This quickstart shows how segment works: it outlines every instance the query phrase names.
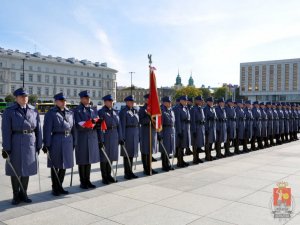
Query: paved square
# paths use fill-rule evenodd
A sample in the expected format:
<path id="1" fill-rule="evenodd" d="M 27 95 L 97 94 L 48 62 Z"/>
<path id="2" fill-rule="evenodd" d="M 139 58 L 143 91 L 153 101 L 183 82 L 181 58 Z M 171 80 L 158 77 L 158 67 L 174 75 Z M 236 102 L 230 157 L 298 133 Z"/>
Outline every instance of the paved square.
<path id="1" fill-rule="evenodd" d="M 64 185 L 71 194 L 63 197 L 52 197 L 51 192 L 51 184 L 49 170 L 46 166 L 46 156 L 41 153 L 40 158 L 41 193 L 38 187 L 38 176 L 31 177 L 28 192 L 34 203 L 28 204 L 23 203 L 16 207 L 10 204 L 12 195 L 9 178 L 4 175 L 4 160 L 0 158 L 0 224 L 91 224 L 95 225 L 104 224 L 187 224 L 195 225 L 199 224 L 208 225 L 215 224 L 219 225 L 240 224 L 258 224 L 262 225 L 271 224 L 300 224 L 300 176 L 300 141 L 287 144 L 197 165 L 165 173 L 160 170 L 161 165 L 160 161 L 153 163 L 154 167 L 158 169 L 159 174 L 146 178 L 142 173 L 142 166 L 138 158 L 136 173 L 140 176 L 137 180 L 123 181 L 123 166 L 120 159 L 118 171 L 118 183 L 107 186 L 102 185 L 99 164 L 92 165 L 92 180 L 97 186 L 95 190 L 82 191 L 79 187 L 79 178 L 77 168 L 74 167 L 73 187 L 69 187 L 70 181 L 70 171 L 67 171 Z M 272 191 L 278 181 L 287 181 L 292 189 L 292 193 L 297 204 L 290 220 L 279 220 L 272 217 L 270 206 Z M 192 157 L 188 156 L 186 161 L 191 161 Z M 154 156 L 159 159 L 159 154 Z"/>

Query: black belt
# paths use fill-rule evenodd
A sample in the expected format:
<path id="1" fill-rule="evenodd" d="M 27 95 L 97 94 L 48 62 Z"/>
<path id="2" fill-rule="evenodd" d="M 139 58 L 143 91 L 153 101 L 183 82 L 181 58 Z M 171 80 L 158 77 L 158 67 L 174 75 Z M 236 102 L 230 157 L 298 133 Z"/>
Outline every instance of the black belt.
<path id="1" fill-rule="evenodd" d="M 163 127 L 175 127 L 172 125 L 163 125 Z"/>
<path id="2" fill-rule="evenodd" d="M 107 130 L 112 130 L 117 128 L 117 126 L 110 126 L 112 127 L 107 127 Z"/>
<path id="3" fill-rule="evenodd" d="M 132 128 L 139 127 L 139 125 L 126 125 L 126 128 Z"/>
<path id="4" fill-rule="evenodd" d="M 196 121 L 197 124 L 204 125 L 205 123 L 205 121 Z"/>
<path id="5" fill-rule="evenodd" d="M 182 122 L 186 123 L 190 123 L 192 121 L 188 120 L 182 120 Z"/>
<path id="6" fill-rule="evenodd" d="M 149 127 L 149 124 L 142 124 L 143 127 Z"/>
<path id="7" fill-rule="evenodd" d="M 34 130 L 13 130 L 14 135 L 15 133 L 20 134 L 29 134 L 34 132 Z"/>
<path id="8" fill-rule="evenodd" d="M 65 134 L 63 135 L 67 136 L 71 135 L 71 131 L 69 130 L 65 130 L 67 131 L 56 131 L 51 133 L 56 134 Z"/>

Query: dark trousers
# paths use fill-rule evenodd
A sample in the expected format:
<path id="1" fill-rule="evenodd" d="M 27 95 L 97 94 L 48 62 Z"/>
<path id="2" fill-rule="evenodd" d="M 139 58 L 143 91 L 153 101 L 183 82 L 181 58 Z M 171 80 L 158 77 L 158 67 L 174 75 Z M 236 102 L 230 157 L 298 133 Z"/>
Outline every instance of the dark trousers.
<path id="1" fill-rule="evenodd" d="M 170 156 L 166 155 L 164 151 L 161 152 L 162 167 L 164 170 L 169 170 L 171 165 L 169 163 L 168 157 Z"/>
<path id="2" fill-rule="evenodd" d="M 19 197 L 24 198 L 28 197 L 27 196 L 27 191 L 29 180 L 29 176 L 21 177 L 20 178 L 21 183 L 24 189 L 25 193 L 23 193 L 23 191 L 16 176 L 11 176 L 11 181 L 13 193 L 13 197 L 14 199 L 18 199 Z"/>
<path id="3" fill-rule="evenodd" d="M 109 162 L 100 162 L 101 173 L 103 181 L 104 180 L 113 180 L 113 177 L 111 175 L 111 168 Z"/>
<path id="4" fill-rule="evenodd" d="M 54 172 L 54 169 L 52 168 L 51 167 L 51 172 L 52 188 L 55 192 L 56 191 L 62 190 L 62 186 L 64 179 L 66 171 L 66 169 L 58 169 L 56 167 Z M 57 175 L 57 177 L 55 173 L 55 172 L 56 171 Z"/>
<path id="5" fill-rule="evenodd" d="M 133 161 L 133 157 L 128 157 L 130 158 L 124 157 L 123 157 L 124 173 L 124 174 L 128 176 L 132 175 L 133 172 L 132 171 Z M 129 163 L 130 161 L 130 165 Z"/>
<path id="6" fill-rule="evenodd" d="M 86 185 L 90 183 L 90 178 L 91 168 L 91 164 L 87 164 L 85 165 L 78 165 L 78 169 L 80 178 L 80 182 L 82 185 Z"/>

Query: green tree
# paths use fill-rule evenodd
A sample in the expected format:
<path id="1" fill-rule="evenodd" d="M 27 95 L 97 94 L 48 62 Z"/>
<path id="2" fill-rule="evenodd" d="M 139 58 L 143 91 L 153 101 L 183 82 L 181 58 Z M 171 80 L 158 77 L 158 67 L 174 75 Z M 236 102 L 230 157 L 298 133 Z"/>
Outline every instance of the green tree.
<path id="1" fill-rule="evenodd" d="M 204 88 L 199 88 L 202 93 L 202 97 L 205 99 L 210 96 L 211 96 L 211 93 L 209 89 L 207 88 L 202 87 Z"/>
<path id="2" fill-rule="evenodd" d="M 216 99 L 224 97 L 224 98 L 228 98 L 230 95 L 228 87 L 224 86 L 223 87 L 219 87 L 219 88 L 215 90 L 214 94 L 214 98 L 216 98 Z"/>
<path id="3" fill-rule="evenodd" d="M 185 87 L 178 90 L 176 90 L 175 97 L 176 98 L 177 98 L 183 95 L 187 95 L 189 97 L 195 97 L 202 94 L 202 91 L 200 89 L 190 86 L 186 87 Z"/>
<path id="4" fill-rule="evenodd" d="M 29 95 L 28 103 L 29 102 L 31 104 L 33 104 L 37 102 L 38 100 L 38 96 L 36 95 Z"/>
<path id="5" fill-rule="evenodd" d="M 14 102 L 15 101 L 15 97 L 11 94 L 8 94 L 5 98 L 5 102 Z"/>

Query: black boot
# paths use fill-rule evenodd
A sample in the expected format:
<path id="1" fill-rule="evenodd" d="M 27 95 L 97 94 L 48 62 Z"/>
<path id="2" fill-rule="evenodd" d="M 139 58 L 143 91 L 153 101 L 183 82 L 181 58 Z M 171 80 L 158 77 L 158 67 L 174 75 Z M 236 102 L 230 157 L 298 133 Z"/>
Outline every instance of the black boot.
<path id="1" fill-rule="evenodd" d="M 91 183 L 90 178 L 91 168 L 91 164 L 87 164 L 85 168 L 85 172 L 86 182 L 88 188 L 96 188 L 96 187 L 95 185 Z"/>
<path id="2" fill-rule="evenodd" d="M 139 177 L 132 172 L 133 164 L 133 157 L 128 158 L 130 159 L 130 163 L 131 163 L 129 166 L 129 170 L 131 178 L 134 179 L 138 178 Z"/>
<path id="3" fill-rule="evenodd" d="M 117 183 L 118 181 L 111 176 L 111 172 L 112 168 L 111 168 L 109 163 L 107 161 L 106 163 L 106 168 L 108 180 L 110 183 Z"/>
<path id="4" fill-rule="evenodd" d="M 24 189 L 24 193 L 21 189 L 19 193 L 20 197 L 20 200 L 26 203 L 31 203 L 32 201 L 32 200 L 28 198 L 27 193 L 28 184 L 29 180 L 29 176 L 25 176 L 27 177 L 21 177 L 20 180 Z"/>
<path id="5" fill-rule="evenodd" d="M 148 168 L 151 168 L 147 165 L 149 165 L 148 155 L 144 154 L 142 154 L 142 160 L 144 172 L 145 175 L 150 175 L 150 169 Z"/>
<path id="6" fill-rule="evenodd" d="M 59 196 L 60 194 L 60 193 L 59 189 L 60 185 L 56 176 L 55 172 L 56 171 L 58 174 L 58 170 L 56 168 L 54 172 L 54 170 L 55 169 L 51 168 L 51 172 L 52 188 L 52 194 L 55 196 Z"/>
<path id="7" fill-rule="evenodd" d="M 64 190 L 62 185 L 64 180 L 66 169 L 59 169 L 58 174 L 60 182 L 59 192 L 62 194 L 66 195 L 70 193 L 69 192 L 65 190 Z"/>
<path id="8" fill-rule="evenodd" d="M 161 154 L 162 162 L 162 170 L 166 172 L 169 172 L 170 168 L 170 166 L 168 162 L 168 158 L 167 158 L 168 156 L 164 153 L 166 152 L 162 152 Z"/>
<path id="9" fill-rule="evenodd" d="M 85 174 L 86 176 L 86 166 L 84 165 L 78 165 L 78 169 L 80 178 L 80 188 L 84 189 L 88 189 L 86 177 Z"/>
<path id="10" fill-rule="evenodd" d="M 264 137 L 264 148 L 266 148 L 270 147 L 268 140 L 268 137 Z"/>
<path id="11" fill-rule="evenodd" d="M 225 144 L 224 142 L 225 156 L 228 157 L 233 155 L 230 151 L 230 140 L 228 140 Z"/>
<path id="12" fill-rule="evenodd" d="M 219 159 L 223 158 L 224 157 L 221 152 L 221 142 L 217 141 L 215 145 L 216 153 L 216 158 Z"/>
<path id="13" fill-rule="evenodd" d="M 243 152 L 248 153 L 250 151 L 247 146 L 247 139 L 243 139 Z"/>
<path id="14" fill-rule="evenodd" d="M 186 148 L 185 155 L 192 155 L 193 153 L 190 148 Z"/>
<path id="15" fill-rule="evenodd" d="M 124 172 L 124 179 L 129 180 L 131 179 L 131 176 L 129 164 L 128 160 L 130 160 L 126 157 L 123 157 Z"/>
<path id="16" fill-rule="evenodd" d="M 183 160 L 183 149 L 181 148 L 177 148 L 178 152 L 177 153 L 177 159 L 178 159 L 177 163 L 177 167 L 181 168 L 185 167 Z"/>
<path id="17" fill-rule="evenodd" d="M 100 162 L 100 166 L 102 178 L 102 183 L 105 184 L 109 184 L 107 172 L 106 166 L 106 162 Z"/>
<path id="18" fill-rule="evenodd" d="M 11 181 L 13 192 L 13 198 L 11 204 L 14 205 L 18 205 L 20 202 L 20 198 L 19 193 L 21 188 L 20 187 L 19 181 L 18 180 L 16 176 L 11 176 Z"/>
<path id="19" fill-rule="evenodd" d="M 198 151 L 196 147 L 193 147 L 193 164 L 199 164 L 201 160 L 200 160 Z"/>

